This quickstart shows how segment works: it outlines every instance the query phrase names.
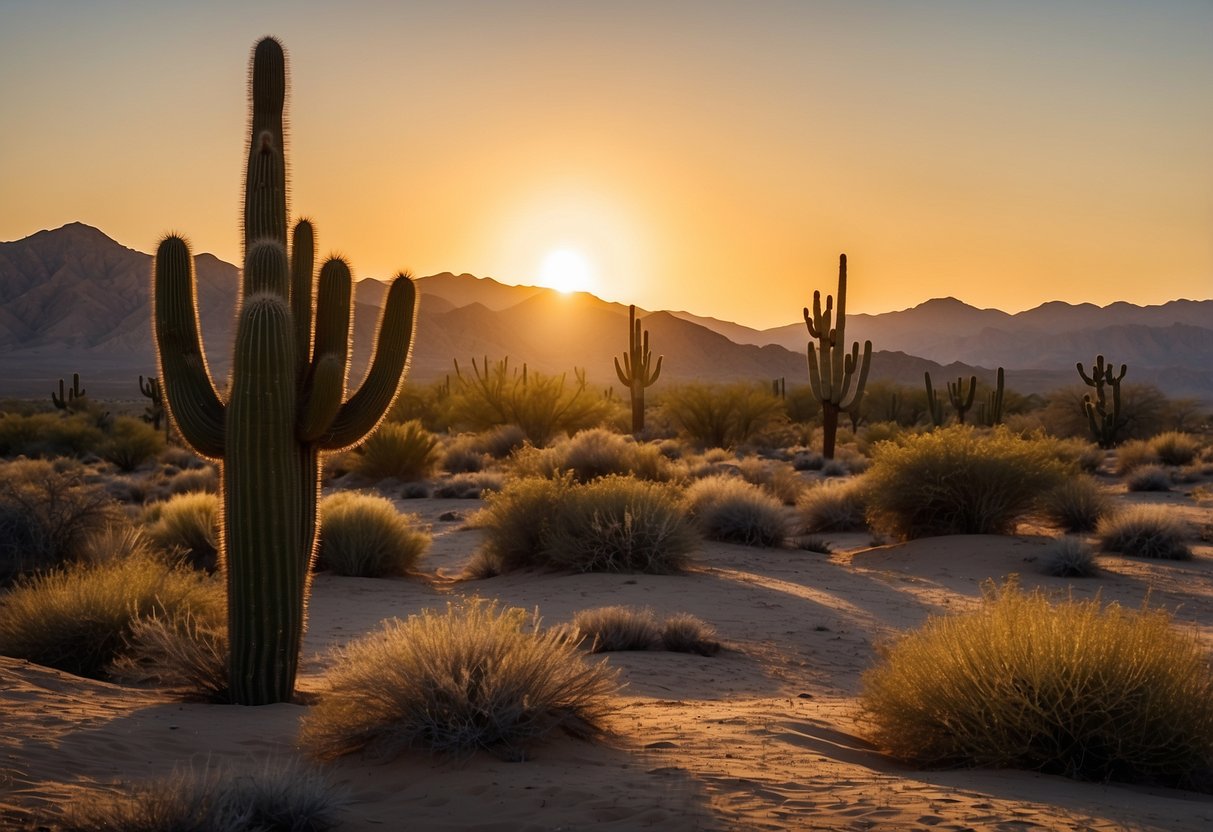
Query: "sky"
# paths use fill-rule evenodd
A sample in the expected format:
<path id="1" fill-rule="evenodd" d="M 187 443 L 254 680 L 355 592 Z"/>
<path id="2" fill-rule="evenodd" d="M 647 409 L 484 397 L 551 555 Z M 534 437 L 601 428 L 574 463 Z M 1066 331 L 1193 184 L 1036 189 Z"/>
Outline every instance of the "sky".
<path id="1" fill-rule="evenodd" d="M 196 249 L 239 263 L 249 49 L 265 33 L 280 37 L 289 52 L 291 211 L 316 222 L 319 249 L 347 256 L 357 277 L 466 272 L 515 284 L 560 284 L 647 309 L 684 310 L 762 328 L 795 322 L 815 289 L 834 294 L 839 252 L 848 253 L 848 311 L 882 313 L 944 296 L 1014 312 L 1048 301 L 1156 303 L 1213 294 L 1213 1 L 1017 0 L 820 0 L 544 2 L 235 2 L 0 0 L 0 241 L 80 220 L 128 246 L 147 252 L 169 231 L 185 233 Z"/>

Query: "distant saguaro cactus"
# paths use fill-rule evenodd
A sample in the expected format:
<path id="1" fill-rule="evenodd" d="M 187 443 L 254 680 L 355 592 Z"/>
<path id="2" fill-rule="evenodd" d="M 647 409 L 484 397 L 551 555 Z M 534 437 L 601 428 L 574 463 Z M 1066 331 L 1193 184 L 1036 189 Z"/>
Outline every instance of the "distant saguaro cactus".
<path id="1" fill-rule="evenodd" d="M 966 413 L 972 406 L 975 396 L 977 380 L 975 375 L 970 378 L 967 394 L 963 393 L 963 377 L 958 377 L 955 383 L 947 382 L 949 400 L 957 414 L 957 420 L 959 424 L 965 424 Z"/>
<path id="2" fill-rule="evenodd" d="M 398 275 L 388 290 L 372 363 L 359 389 L 346 399 L 352 282 L 347 263 L 334 257 L 321 268 L 315 297 L 313 229 L 306 220 L 295 225 L 288 260 L 285 153 L 283 123 L 286 83 L 285 55 L 278 41 L 267 37 L 255 45 L 250 86 L 252 116 L 245 197 L 243 278 L 228 397 L 221 400 L 208 368 L 199 331 L 193 260 L 185 240 L 172 234 L 160 243 L 154 265 L 154 326 L 162 384 L 169 410 L 184 440 L 202 456 L 221 461 L 224 520 L 220 547 L 228 592 L 231 695 L 238 704 L 266 704 L 290 700 L 293 692 L 304 625 L 310 570 L 316 544 L 321 453 L 354 447 L 375 429 L 395 397 L 406 369 L 414 326 L 415 288 L 406 274 Z"/>
<path id="3" fill-rule="evenodd" d="M 834 458 L 838 418 L 841 412 L 850 412 L 860 406 L 870 366 L 872 347 L 871 340 L 865 342 L 861 360 L 857 340 L 848 355 L 845 345 L 845 317 L 847 266 L 846 254 L 842 254 L 839 261 L 838 298 L 837 316 L 832 325 L 833 297 L 827 296 L 823 311 L 820 291 L 814 291 L 812 315 L 807 307 L 802 311 L 809 335 L 819 343 L 808 343 L 808 367 L 812 394 L 823 407 L 823 456 L 828 459 Z M 856 381 L 853 393 L 848 397 L 853 381 Z"/>
<path id="4" fill-rule="evenodd" d="M 146 379 L 140 374 L 139 379 L 139 388 L 141 392 L 150 402 L 145 408 L 143 419 L 146 423 L 151 424 L 155 430 L 159 430 L 164 425 L 166 443 L 170 435 L 170 425 L 165 408 L 162 388 L 157 377 L 151 376 Z"/>
<path id="5" fill-rule="evenodd" d="M 72 409 L 83 400 L 87 394 L 86 390 L 80 386 L 80 377 L 78 373 L 73 373 L 73 383 L 71 388 L 65 388 L 65 381 L 61 377 L 58 382 L 58 394 L 52 391 L 51 396 L 52 402 L 57 409 Z"/>
<path id="6" fill-rule="evenodd" d="M 934 428 L 942 427 L 944 423 L 943 404 L 932 382 L 929 371 L 924 372 L 928 415 Z"/>
<path id="7" fill-rule="evenodd" d="M 1112 448 L 1117 444 L 1119 431 L 1126 424 L 1121 418 L 1121 383 L 1127 372 L 1127 365 L 1122 363 L 1119 374 L 1114 374 L 1111 363 L 1105 365 L 1104 355 L 1097 355 L 1090 376 L 1085 372 L 1081 362 L 1076 363 L 1077 369 L 1083 381 L 1089 386 L 1095 388 L 1096 397 L 1093 401 L 1089 393 L 1083 396 L 1083 408 L 1088 418 L 1090 429 L 1095 440 L 1101 448 Z M 1110 412 L 1107 407 L 1105 387 L 1112 387 L 1112 408 Z"/>
<path id="8" fill-rule="evenodd" d="M 1005 388 L 1005 372 L 1003 367 L 998 367 L 997 372 L 995 389 L 987 393 L 985 402 L 978 405 L 978 418 L 983 425 L 992 427 L 1002 423 Z"/>
<path id="9" fill-rule="evenodd" d="M 630 390 L 632 413 L 632 433 L 637 434 L 644 430 L 645 412 L 645 389 L 655 383 L 660 375 L 663 356 L 658 356 L 656 364 L 652 364 L 652 356 L 649 346 L 649 334 L 647 330 L 642 330 L 641 323 L 636 318 L 636 305 L 629 305 L 629 349 L 623 355 L 623 365 L 616 356 L 614 363 L 619 381 Z"/>

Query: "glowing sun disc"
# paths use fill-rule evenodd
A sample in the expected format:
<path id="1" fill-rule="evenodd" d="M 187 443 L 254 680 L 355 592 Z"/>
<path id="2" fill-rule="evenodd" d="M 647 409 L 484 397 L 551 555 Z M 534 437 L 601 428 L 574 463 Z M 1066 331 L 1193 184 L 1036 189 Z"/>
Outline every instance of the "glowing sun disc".
<path id="1" fill-rule="evenodd" d="M 568 293 L 587 290 L 591 283 L 591 267 L 584 255 L 572 249 L 562 248 L 550 252 L 544 259 L 541 267 L 540 278 L 542 284 L 562 293 Z"/>

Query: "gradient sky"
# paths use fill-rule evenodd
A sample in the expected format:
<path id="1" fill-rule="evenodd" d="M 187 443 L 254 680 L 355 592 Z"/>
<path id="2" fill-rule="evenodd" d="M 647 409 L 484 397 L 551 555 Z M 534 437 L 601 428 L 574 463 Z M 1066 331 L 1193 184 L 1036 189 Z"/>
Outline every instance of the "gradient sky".
<path id="1" fill-rule="evenodd" d="M 850 312 L 889 312 L 941 295 L 1016 312 L 1050 300 L 1153 303 L 1213 295 L 1213 2 L 1087 0 L 697 2 L 228 2 L 0 0 L 0 239 L 13 240 L 79 219 L 145 252 L 170 230 L 186 233 L 198 250 L 238 262 L 248 50 L 265 33 L 277 34 L 291 54 L 291 211 L 316 219 L 320 248 L 348 255 L 357 276 L 467 272 L 511 283 L 538 283 L 544 256 L 561 247 L 578 249 L 590 260 L 594 294 L 652 309 L 682 309 L 762 327 L 794 322 L 816 287 L 833 293 L 838 252 L 850 256 Z"/>

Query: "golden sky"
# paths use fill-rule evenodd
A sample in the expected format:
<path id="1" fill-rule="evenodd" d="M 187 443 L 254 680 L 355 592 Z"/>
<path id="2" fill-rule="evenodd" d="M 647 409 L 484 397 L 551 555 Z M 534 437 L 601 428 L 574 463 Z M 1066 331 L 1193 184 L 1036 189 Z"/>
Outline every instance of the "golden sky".
<path id="1" fill-rule="evenodd" d="M 1050 300 L 1153 303 L 1213 293 L 1213 2 L 1120 0 L 683 2 L 256 2 L 4 2 L 0 8 L 0 239 L 13 240 L 78 219 L 143 252 L 170 230 L 187 233 L 197 250 L 238 261 L 248 50 L 265 33 L 278 35 L 291 54 L 292 211 L 317 221 L 320 248 L 347 254 L 358 277 L 463 272 L 529 285 L 552 279 L 543 262 L 557 249 L 576 252 L 587 288 L 602 297 L 653 309 L 680 309 L 763 327 L 795 322 L 816 288 L 833 291 L 838 252 L 850 257 L 850 312 L 888 312 L 943 295 L 1015 312 Z"/>

